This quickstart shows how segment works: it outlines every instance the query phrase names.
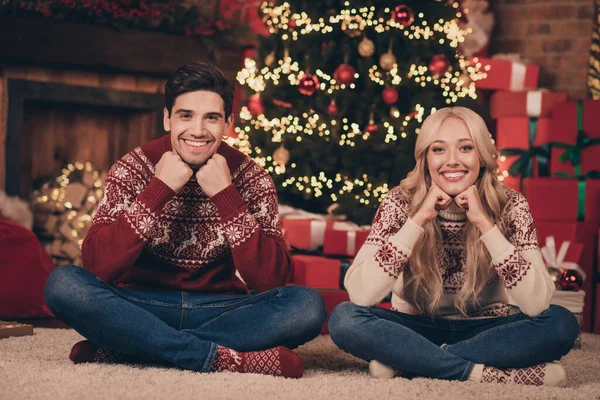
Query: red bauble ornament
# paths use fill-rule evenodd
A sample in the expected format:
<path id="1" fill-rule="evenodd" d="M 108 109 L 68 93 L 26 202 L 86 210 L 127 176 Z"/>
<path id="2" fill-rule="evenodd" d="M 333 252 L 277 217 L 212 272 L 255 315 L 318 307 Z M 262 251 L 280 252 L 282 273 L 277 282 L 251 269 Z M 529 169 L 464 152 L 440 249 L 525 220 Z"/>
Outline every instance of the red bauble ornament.
<path id="1" fill-rule="evenodd" d="M 349 85 L 355 81 L 355 76 L 356 71 L 351 65 L 347 64 L 341 64 L 335 69 L 333 76 L 337 83 L 341 85 Z"/>
<path id="2" fill-rule="evenodd" d="M 382 98 L 386 104 L 393 104 L 397 101 L 399 96 L 398 92 L 395 88 L 389 87 L 385 88 L 382 92 Z"/>
<path id="3" fill-rule="evenodd" d="M 309 96 L 315 93 L 319 86 L 319 82 L 316 76 L 306 73 L 300 80 L 298 84 L 298 89 L 300 93 L 304 95 Z"/>
<path id="4" fill-rule="evenodd" d="M 337 104 L 336 106 L 335 101 L 332 101 L 329 106 L 328 105 L 327 111 L 330 116 L 334 116 L 337 115 L 338 111 Z"/>
<path id="5" fill-rule="evenodd" d="M 579 291 L 583 283 L 583 279 L 580 273 L 574 270 L 567 269 L 562 272 L 558 280 L 558 282 L 562 290 L 569 291 Z"/>
<path id="6" fill-rule="evenodd" d="M 289 19 L 288 22 L 288 27 L 293 28 L 291 29 L 296 28 L 297 24 L 295 19 Z"/>
<path id="7" fill-rule="evenodd" d="M 405 5 L 399 5 L 392 11 L 391 16 L 394 21 L 399 24 L 405 27 L 410 26 L 414 21 L 414 13 L 412 9 Z"/>
<path id="8" fill-rule="evenodd" d="M 444 54 L 438 54 L 433 56 L 430 62 L 429 67 L 429 71 L 433 74 L 439 75 L 443 74 L 448 70 L 449 66 L 449 62 L 447 58 Z"/>
<path id="9" fill-rule="evenodd" d="M 378 128 L 378 127 L 374 122 L 373 120 L 370 120 L 368 125 L 367 125 L 365 129 L 368 133 L 373 134 L 377 132 Z"/>
<path id="10" fill-rule="evenodd" d="M 264 113 L 264 106 L 263 106 L 261 98 L 259 94 L 254 94 L 250 96 L 248 100 L 247 107 L 251 115 L 255 117 Z"/>

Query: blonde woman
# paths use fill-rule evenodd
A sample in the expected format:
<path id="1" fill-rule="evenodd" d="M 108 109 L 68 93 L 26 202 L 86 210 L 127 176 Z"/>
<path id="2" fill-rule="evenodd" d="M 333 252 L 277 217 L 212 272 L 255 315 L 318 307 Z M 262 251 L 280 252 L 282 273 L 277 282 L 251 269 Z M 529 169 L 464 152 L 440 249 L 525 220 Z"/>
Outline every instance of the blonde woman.
<path id="1" fill-rule="evenodd" d="M 440 109 L 424 121 L 415 148 L 416 167 L 398 186 L 389 192 L 374 218 L 371 233 L 344 279 L 351 302 L 342 303 L 332 311 L 328 324 L 332 339 L 341 349 L 369 362 L 371 375 L 375 377 L 391 377 L 398 374 L 464 381 L 513 383 L 560 386 L 566 385 L 566 373 L 557 361 L 571 349 L 578 333 L 578 323 L 570 312 L 560 306 L 550 306 L 554 285 L 545 267 L 538 245 L 534 223 L 526 200 L 520 193 L 503 187 L 496 179 L 497 153 L 483 120 L 471 110 L 460 107 Z M 374 307 L 392 291 L 392 310 Z"/>

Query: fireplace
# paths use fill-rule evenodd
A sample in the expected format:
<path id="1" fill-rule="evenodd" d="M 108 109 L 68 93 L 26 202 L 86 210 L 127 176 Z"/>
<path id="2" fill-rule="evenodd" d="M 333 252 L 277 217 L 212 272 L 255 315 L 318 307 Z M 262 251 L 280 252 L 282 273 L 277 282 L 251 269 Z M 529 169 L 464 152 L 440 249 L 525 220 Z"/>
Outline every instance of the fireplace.
<path id="1" fill-rule="evenodd" d="M 59 172 L 66 164 L 77 161 L 90 162 L 97 169 L 107 171 L 114 162 L 129 151 L 141 144 L 164 134 L 162 123 L 163 98 L 162 94 L 118 90 L 114 89 L 15 79 L 8 79 L 5 88 L 8 100 L 6 126 L 5 191 L 10 195 L 29 196 L 36 181 L 45 179 Z"/>

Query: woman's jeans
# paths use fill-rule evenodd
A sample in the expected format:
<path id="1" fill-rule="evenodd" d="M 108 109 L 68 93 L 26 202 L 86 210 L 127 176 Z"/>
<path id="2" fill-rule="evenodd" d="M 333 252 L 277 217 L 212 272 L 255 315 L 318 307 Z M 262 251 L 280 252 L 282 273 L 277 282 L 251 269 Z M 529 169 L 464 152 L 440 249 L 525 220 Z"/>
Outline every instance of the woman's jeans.
<path id="1" fill-rule="evenodd" d="M 257 351 L 279 346 L 284 346 L 291 349 L 310 341 L 319 334 L 326 315 L 323 298 L 314 290 L 306 287 L 293 286 L 277 288 L 255 295 L 221 295 L 185 292 L 129 290 L 110 286 L 91 273 L 79 267 L 69 265 L 56 268 L 50 275 L 45 287 L 45 300 L 52 312 L 92 342 L 102 347 L 130 355 L 139 355 L 157 362 L 173 365 L 181 368 L 204 372 L 209 371 L 219 345 L 239 351 Z"/>
<path id="2" fill-rule="evenodd" d="M 376 360 L 386 365 L 412 374 L 435 378 L 464 381 L 468 379 L 474 364 L 483 364 L 500 368 L 514 368 L 530 366 L 559 359 L 571 349 L 579 332 L 579 327 L 576 319 L 571 312 L 562 307 L 553 305 L 535 318 L 521 313 L 506 317 L 463 320 L 436 319 L 421 315 L 410 315 L 377 307 L 362 307 L 346 301 L 335 308 L 329 318 L 328 325 L 332 340 L 343 350 L 366 361 Z"/>

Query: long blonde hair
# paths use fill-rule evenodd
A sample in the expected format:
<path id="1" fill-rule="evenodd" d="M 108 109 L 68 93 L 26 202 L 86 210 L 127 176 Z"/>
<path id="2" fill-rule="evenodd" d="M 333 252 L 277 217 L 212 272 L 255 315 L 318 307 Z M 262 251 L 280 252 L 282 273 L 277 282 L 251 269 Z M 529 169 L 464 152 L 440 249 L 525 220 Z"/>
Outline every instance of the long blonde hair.
<path id="1" fill-rule="evenodd" d="M 498 182 L 496 173 L 498 166 L 497 162 L 498 154 L 483 119 L 473 111 L 463 107 L 449 107 L 438 110 L 425 119 L 417 138 L 414 152 L 416 166 L 399 185 L 411 195 L 411 216 L 417 212 L 424 201 L 432 181 L 426 164 L 426 159 L 429 147 L 443 122 L 449 118 L 457 118 L 464 122 L 469 132 L 480 160 L 481 169 L 477 183 L 479 193 L 484 210 L 491 220 L 499 226 L 501 230 L 505 230 L 499 218 L 506 202 L 506 197 L 503 186 Z M 443 278 L 436 249 L 443 249 L 443 237 L 439 221 L 435 219 L 424 226 L 424 233 L 414 247 L 409 261 L 409 265 L 404 274 L 404 288 L 403 297 L 412 303 L 422 312 L 433 315 L 438 308 L 443 292 Z M 481 232 L 467 220 L 465 231 L 465 242 L 464 252 L 466 267 L 466 281 L 455 299 L 455 305 L 462 314 L 467 315 L 468 304 L 476 305 L 479 294 L 494 274 L 490 254 L 480 240 Z"/>

